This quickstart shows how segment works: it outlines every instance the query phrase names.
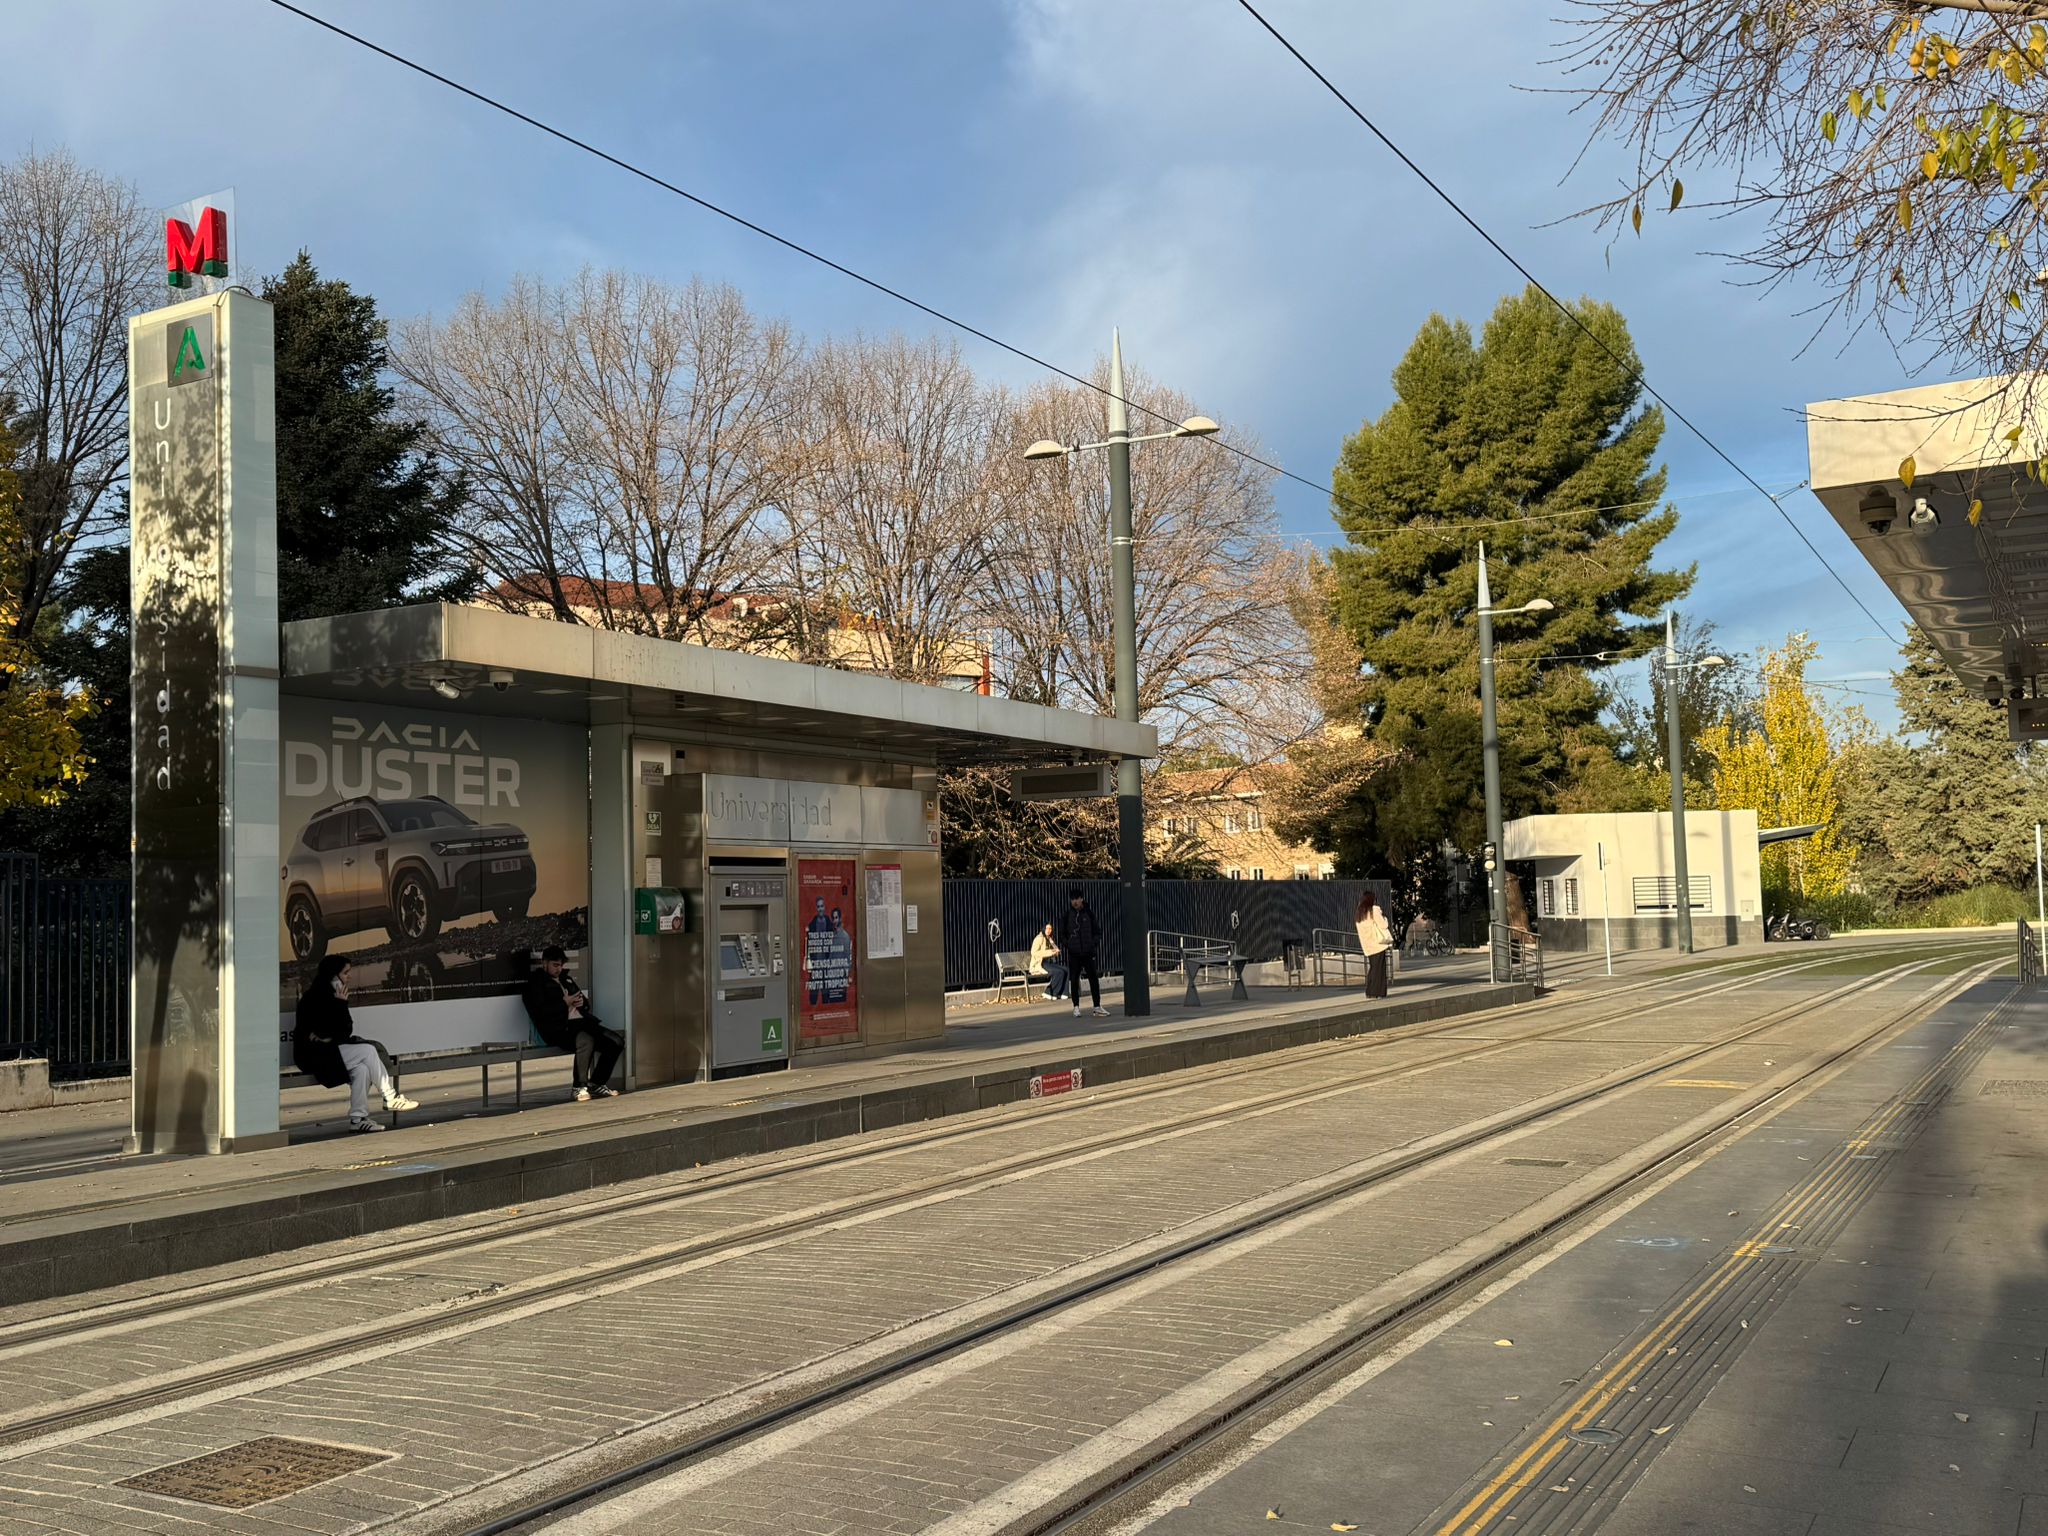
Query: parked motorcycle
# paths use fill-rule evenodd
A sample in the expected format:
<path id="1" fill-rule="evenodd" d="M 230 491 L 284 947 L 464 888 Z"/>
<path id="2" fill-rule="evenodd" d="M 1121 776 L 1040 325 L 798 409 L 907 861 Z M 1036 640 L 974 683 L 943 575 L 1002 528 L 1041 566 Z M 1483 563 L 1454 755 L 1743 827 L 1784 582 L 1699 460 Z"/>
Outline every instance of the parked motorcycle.
<path id="1" fill-rule="evenodd" d="M 1832 937 L 1831 928 L 1824 920 L 1802 917 L 1786 912 L 1767 920 L 1764 937 L 1769 941 L 1812 941 Z"/>

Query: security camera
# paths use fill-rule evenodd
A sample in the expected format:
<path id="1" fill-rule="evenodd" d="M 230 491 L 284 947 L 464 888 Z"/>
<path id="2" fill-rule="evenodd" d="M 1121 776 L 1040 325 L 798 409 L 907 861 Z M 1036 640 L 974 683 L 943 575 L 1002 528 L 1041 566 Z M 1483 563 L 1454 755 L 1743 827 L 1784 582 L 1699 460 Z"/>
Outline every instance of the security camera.
<path id="1" fill-rule="evenodd" d="M 1984 692 L 1987 702 L 1995 708 L 2003 702 L 2004 687 L 2001 679 L 1995 676 L 1988 676 L 1985 680 Z"/>
<path id="2" fill-rule="evenodd" d="M 1909 524 L 1916 532 L 1924 534 L 1938 525 L 1940 521 L 1939 514 L 1924 495 L 1915 499 L 1909 518 Z"/>
<path id="3" fill-rule="evenodd" d="M 1872 486 L 1859 503 L 1858 512 L 1863 525 L 1875 534 L 1881 536 L 1888 532 L 1897 514 L 1896 502 L 1889 491 L 1881 487 Z"/>
<path id="4" fill-rule="evenodd" d="M 515 680 L 514 673 L 508 670 L 492 670 L 489 674 L 489 681 L 494 690 L 501 692 L 508 690 Z"/>

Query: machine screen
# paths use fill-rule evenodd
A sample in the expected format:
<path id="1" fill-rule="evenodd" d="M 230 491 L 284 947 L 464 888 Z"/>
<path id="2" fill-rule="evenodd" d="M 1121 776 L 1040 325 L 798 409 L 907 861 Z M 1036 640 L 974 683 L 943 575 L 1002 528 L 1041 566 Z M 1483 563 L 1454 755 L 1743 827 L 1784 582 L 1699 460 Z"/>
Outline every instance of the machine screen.
<path id="1" fill-rule="evenodd" d="M 719 945 L 720 966 L 721 972 L 728 974 L 743 974 L 744 969 L 738 938 L 731 936 L 722 936 Z"/>

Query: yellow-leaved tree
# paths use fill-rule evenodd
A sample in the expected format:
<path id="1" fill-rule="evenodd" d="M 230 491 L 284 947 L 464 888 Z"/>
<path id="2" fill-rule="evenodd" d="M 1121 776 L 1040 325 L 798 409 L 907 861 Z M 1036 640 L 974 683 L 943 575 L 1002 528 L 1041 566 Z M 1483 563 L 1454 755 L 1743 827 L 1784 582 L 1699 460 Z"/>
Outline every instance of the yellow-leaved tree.
<path id="1" fill-rule="evenodd" d="M 1716 764 L 1713 783 L 1716 806 L 1721 810 L 1755 809 L 1761 828 L 1817 825 L 1820 829 L 1808 839 L 1768 844 L 1761 850 L 1762 882 L 1766 892 L 1801 897 L 1844 893 L 1856 864 L 1857 848 L 1843 839 L 1839 770 L 1855 721 L 1834 721 L 1805 685 L 1805 671 L 1819 649 L 1804 632 L 1789 636 L 1783 647 L 1763 652 L 1758 666 L 1762 692 L 1747 723 L 1730 718 L 1702 732 L 1698 744 L 1701 754 Z"/>
<path id="2" fill-rule="evenodd" d="M 62 798 L 67 785 L 83 778 L 87 767 L 76 724 L 91 710 L 91 699 L 82 691 L 67 694 L 35 678 L 27 643 L 13 638 L 18 611 L 22 539 L 19 481 L 13 469 L 15 450 L 4 429 L 0 429 L 0 809 L 52 804 Z"/>

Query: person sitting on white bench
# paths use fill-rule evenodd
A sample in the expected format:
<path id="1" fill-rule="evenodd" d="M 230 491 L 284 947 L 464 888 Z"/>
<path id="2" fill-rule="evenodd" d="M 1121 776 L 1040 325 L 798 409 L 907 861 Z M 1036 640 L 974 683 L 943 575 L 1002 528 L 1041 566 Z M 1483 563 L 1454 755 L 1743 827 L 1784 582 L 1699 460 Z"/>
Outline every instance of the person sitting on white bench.
<path id="1" fill-rule="evenodd" d="M 537 1035 L 550 1047 L 573 1053 L 572 1088 L 574 1099 L 581 1102 L 618 1096 L 608 1079 L 624 1050 L 624 1037 L 603 1025 L 574 976 L 566 971 L 566 955 L 562 947 L 550 945 L 543 952 L 543 968 L 531 973 L 523 998 Z"/>
<path id="2" fill-rule="evenodd" d="M 325 1087 L 350 1086 L 349 1126 L 352 1132 L 378 1132 L 384 1128 L 370 1116 L 368 1091 L 375 1085 L 388 1112 L 416 1109 L 418 1103 L 400 1093 L 391 1075 L 381 1044 L 356 1036 L 348 1003 L 351 964 L 346 956 L 328 955 L 320 962 L 313 979 L 297 1004 L 293 1043 L 294 1065 Z"/>
<path id="3" fill-rule="evenodd" d="M 1042 975 L 1046 981 L 1043 999 L 1050 1001 L 1057 1000 L 1065 993 L 1067 969 L 1054 936 L 1054 925 L 1048 922 L 1034 939 L 1030 952 L 1029 975 L 1033 980 Z"/>

